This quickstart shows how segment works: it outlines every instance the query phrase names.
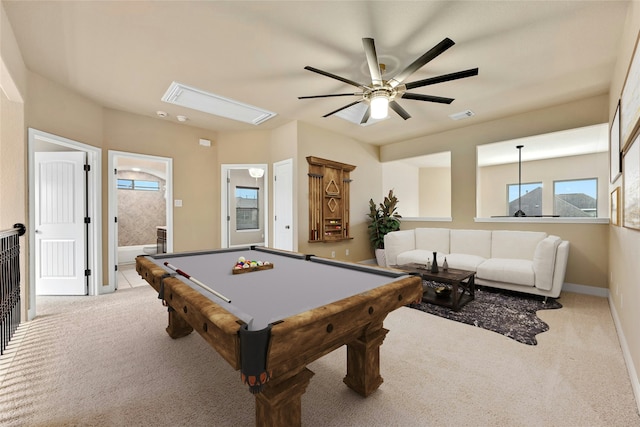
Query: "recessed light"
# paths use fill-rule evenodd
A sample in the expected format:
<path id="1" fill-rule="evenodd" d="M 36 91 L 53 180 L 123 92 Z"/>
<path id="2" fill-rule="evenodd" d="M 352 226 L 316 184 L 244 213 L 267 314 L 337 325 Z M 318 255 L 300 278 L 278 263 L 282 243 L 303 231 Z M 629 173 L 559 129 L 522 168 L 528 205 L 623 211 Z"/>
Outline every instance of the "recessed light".
<path id="1" fill-rule="evenodd" d="M 189 118 L 183 115 L 179 115 L 177 116 L 176 117 L 179 122 L 186 122 L 188 119 Z"/>
<path id="2" fill-rule="evenodd" d="M 166 118 L 168 115 L 169 114 L 163 111 L 159 110 L 156 113 L 157 116 L 161 118 Z"/>

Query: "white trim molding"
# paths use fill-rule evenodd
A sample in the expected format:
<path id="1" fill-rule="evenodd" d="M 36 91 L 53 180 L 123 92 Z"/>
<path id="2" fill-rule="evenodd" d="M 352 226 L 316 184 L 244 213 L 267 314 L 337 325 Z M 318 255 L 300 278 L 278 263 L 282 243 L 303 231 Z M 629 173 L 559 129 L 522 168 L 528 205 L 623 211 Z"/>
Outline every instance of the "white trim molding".
<path id="1" fill-rule="evenodd" d="M 638 379 L 638 374 L 635 368 L 632 356 L 625 336 L 614 304 L 611 298 L 608 298 L 610 309 L 622 351 L 624 360 L 626 365 L 630 381 L 635 398 L 638 410 L 640 413 L 640 382 Z"/>

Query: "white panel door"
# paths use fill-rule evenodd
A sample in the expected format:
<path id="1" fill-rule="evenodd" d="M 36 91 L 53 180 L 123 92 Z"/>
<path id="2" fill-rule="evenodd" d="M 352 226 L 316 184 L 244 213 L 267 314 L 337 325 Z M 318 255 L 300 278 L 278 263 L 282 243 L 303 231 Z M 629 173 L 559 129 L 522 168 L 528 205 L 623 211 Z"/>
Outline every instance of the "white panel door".
<path id="1" fill-rule="evenodd" d="M 83 295 L 87 294 L 85 271 L 86 240 L 84 219 L 85 215 L 85 175 L 84 168 L 86 152 L 36 152 L 34 157 L 35 161 L 34 177 L 35 181 L 35 261 L 36 291 L 37 295 Z"/>
<path id="2" fill-rule="evenodd" d="M 274 248 L 278 249 L 294 251 L 293 228 L 293 192 L 292 169 L 292 159 L 274 163 L 274 230 Z"/>

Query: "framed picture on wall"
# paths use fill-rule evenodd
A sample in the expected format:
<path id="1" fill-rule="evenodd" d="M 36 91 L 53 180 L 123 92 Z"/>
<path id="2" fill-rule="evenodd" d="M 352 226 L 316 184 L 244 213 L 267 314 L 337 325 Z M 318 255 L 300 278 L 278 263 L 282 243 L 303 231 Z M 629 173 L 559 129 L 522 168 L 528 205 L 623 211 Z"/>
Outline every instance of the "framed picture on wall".
<path id="1" fill-rule="evenodd" d="M 631 142 L 631 138 L 634 134 L 639 124 L 640 118 L 640 54 L 638 51 L 638 38 L 637 38 L 633 53 L 623 88 L 620 104 L 620 126 L 621 144 L 623 152 Z"/>
<path id="2" fill-rule="evenodd" d="M 619 226 L 620 224 L 620 187 L 616 187 L 611 193 L 610 208 L 610 221 L 612 225 Z"/>
<path id="3" fill-rule="evenodd" d="M 624 227 L 636 229 L 640 230 L 640 149 L 639 134 L 632 142 L 630 146 L 625 152 L 623 158 L 623 197 L 624 201 L 623 220 Z"/>
<path id="4" fill-rule="evenodd" d="M 621 163 L 622 161 L 620 147 L 620 102 L 619 100 L 615 113 L 610 130 L 609 152 L 610 162 L 610 183 L 614 183 L 621 174 Z"/>

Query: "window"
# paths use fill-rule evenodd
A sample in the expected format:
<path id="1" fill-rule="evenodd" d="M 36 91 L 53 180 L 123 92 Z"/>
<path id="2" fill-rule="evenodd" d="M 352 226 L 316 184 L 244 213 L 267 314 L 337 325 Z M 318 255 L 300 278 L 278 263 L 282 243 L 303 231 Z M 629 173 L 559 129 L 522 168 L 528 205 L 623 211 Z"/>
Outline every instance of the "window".
<path id="1" fill-rule="evenodd" d="M 129 190 L 152 191 L 160 191 L 160 185 L 158 181 L 139 180 L 127 179 L 118 179 L 117 182 L 118 189 Z"/>
<path id="2" fill-rule="evenodd" d="M 536 182 L 532 183 L 522 183 L 522 185 L 516 184 L 507 184 L 507 196 L 508 216 L 514 216 L 517 211 L 520 210 L 525 213 L 526 216 L 538 216 L 542 215 L 542 182 Z"/>
<path id="3" fill-rule="evenodd" d="M 236 210 L 236 230 L 255 230 L 259 229 L 259 211 L 258 196 L 259 188 L 249 187 L 241 187 L 239 186 L 235 188 Z"/>
<path id="4" fill-rule="evenodd" d="M 589 178 L 591 179 L 568 180 L 554 181 L 554 214 L 566 217 L 597 217 L 597 178 Z"/>
<path id="5" fill-rule="evenodd" d="M 514 213 L 518 209 L 508 205 L 515 200 L 525 206 L 525 198 L 533 198 L 536 194 L 533 189 L 523 186 L 522 200 L 518 200 L 516 184 L 520 181 L 524 183 L 538 182 L 542 184 L 541 210 L 526 208 L 521 209 L 529 217 L 534 217 L 540 214 L 545 217 L 557 217 L 597 223 L 601 223 L 609 216 L 608 201 L 609 194 L 605 179 L 609 179 L 608 132 L 608 124 L 595 125 L 487 144 L 477 146 L 476 213 L 478 220 L 493 218 L 504 218 L 506 213 Z M 565 182 L 578 182 L 594 178 L 593 193 L 568 189 L 556 189 L 556 183 Z M 585 204 L 587 198 L 579 202 L 570 203 L 570 196 L 560 194 L 583 193 L 601 202 L 597 204 L 591 200 L 592 205 Z M 505 196 L 505 189 L 514 188 L 515 193 Z"/>

